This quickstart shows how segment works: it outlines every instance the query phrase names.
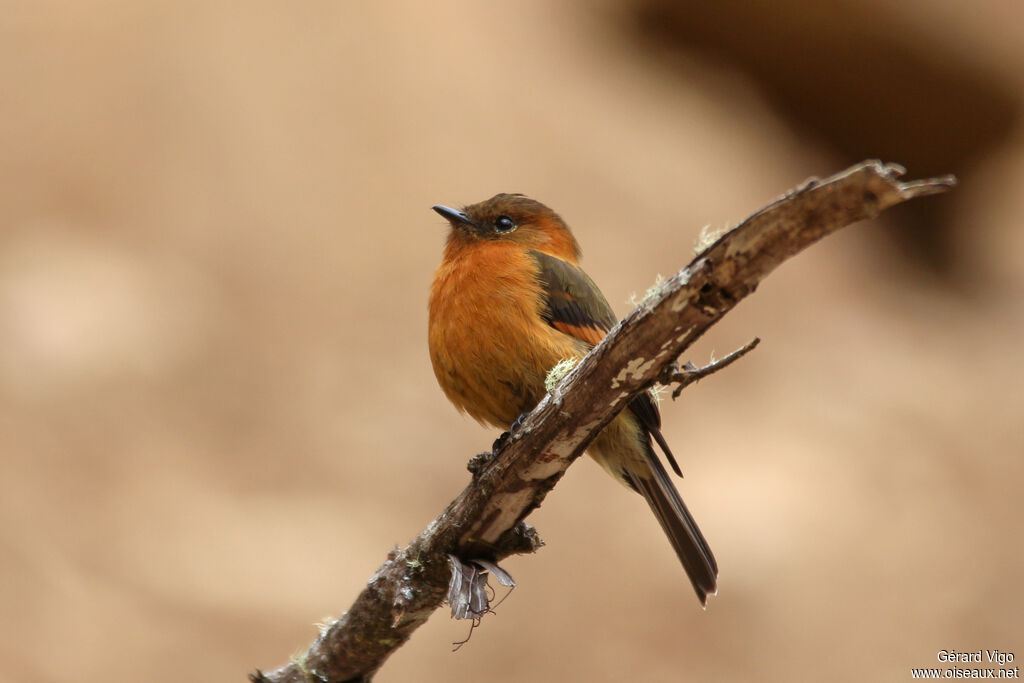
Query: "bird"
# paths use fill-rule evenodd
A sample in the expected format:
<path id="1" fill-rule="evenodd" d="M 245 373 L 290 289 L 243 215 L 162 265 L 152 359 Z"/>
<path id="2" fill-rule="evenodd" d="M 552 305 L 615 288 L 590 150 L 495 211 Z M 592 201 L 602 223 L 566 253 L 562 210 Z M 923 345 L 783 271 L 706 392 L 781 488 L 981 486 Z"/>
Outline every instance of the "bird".
<path id="1" fill-rule="evenodd" d="M 550 369 L 562 360 L 583 357 L 615 325 L 617 318 L 602 292 L 579 265 L 581 249 L 567 223 L 551 208 L 522 194 L 502 193 L 460 210 L 437 204 L 431 208 L 447 220 L 450 229 L 429 295 L 428 344 L 433 370 L 442 391 L 455 407 L 485 425 L 506 428 L 534 408 L 545 394 L 545 379 Z M 706 607 L 708 595 L 717 593 L 718 565 L 705 539 L 652 446 L 652 437 L 676 473 L 682 473 L 661 431 L 661 418 L 656 402 L 648 392 L 642 392 L 605 427 L 587 449 L 590 456 L 618 481 L 643 496 L 658 520 L 684 568 L 702 606 Z"/>

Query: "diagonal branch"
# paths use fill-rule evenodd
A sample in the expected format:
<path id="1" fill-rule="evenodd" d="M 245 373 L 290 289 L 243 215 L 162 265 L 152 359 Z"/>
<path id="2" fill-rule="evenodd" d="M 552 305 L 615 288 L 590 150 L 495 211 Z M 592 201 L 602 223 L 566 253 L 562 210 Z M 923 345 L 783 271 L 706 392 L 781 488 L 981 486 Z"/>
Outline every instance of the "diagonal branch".
<path id="1" fill-rule="evenodd" d="M 956 182 L 952 176 L 901 183 L 902 167 L 869 160 L 823 181 L 811 180 L 762 209 L 716 240 L 626 317 L 545 397 L 491 459 L 479 466 L 469 486 L 406 548 L 393 551 L 343 617 L 324 628 L 307 652 L 288 665 L 271 672 L 252 674 L 251 680 L 276 683 L 368 681 L 392 652 L 399 648 L 445 599 L 450 577 L 449 553 L 463 559 L 483 558 L 495 561 L 514 553 L 532 552 L 542 544 L 534 531 L 523 522 L 595 436 L 632 398 L 662 378 L 681 353 L 753 290 L 776 266 L 826 235 L 904 201 L 949 190 Z"/>

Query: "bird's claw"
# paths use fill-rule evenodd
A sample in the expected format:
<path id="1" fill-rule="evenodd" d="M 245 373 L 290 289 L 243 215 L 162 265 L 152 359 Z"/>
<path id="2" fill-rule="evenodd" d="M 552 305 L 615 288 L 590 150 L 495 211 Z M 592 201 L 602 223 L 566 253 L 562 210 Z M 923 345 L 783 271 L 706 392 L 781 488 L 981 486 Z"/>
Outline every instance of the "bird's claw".
<path id="1" fill-rule="evenodd" d="M 492 444 L 492 454 L 496 454 L 506 445 L 513 435 L 521 426 L 530 412 L 524 412 L 519 414 L 510 426 L 509 430 L 501 434 Z"/>
<path id="2" fill-rule="evenodd" d="M 505 431 L 493 442 L 492 446 L 491 455 L 495 455 L 504 447 L 511 437 L 511 431 Z"/>

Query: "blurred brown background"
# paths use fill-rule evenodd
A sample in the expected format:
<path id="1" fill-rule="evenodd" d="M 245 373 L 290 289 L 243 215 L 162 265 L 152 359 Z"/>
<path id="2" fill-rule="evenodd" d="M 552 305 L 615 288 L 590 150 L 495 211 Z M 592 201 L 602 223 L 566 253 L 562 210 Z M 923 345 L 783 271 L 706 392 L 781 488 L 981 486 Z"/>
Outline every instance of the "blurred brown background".
<path id="1" fill-rule="evenodd" d="M 868 156 L 906 163 L 912 177 L 956 171 L 963 182 L 955 193 L 847 230 L 787 264 L 692 350 L 697 362 L 761 335 L 763 344 L 751 357 L 664 407 L 666 431 L 687 473 L 680 485 L 722 565 L 720 593 L 703 613 L 647 507 L 583 460 L 531 519 L 549 544 L 539 555 L 506 563 L 521 586 L 455 655 L 449 650 L 468 630 L 441 611 L 381 670 L 379 681 L 909 680 L 911 666 L 934 666 L 939 649 L 1024 651 L 1021 525 L 1024 476 L 1024 307 L 1024 141 L 1020 133 L 1024 12 L 1018 0 L 821 3 L 527 2 L 54 2 L 5 5 L 0 36 L 0 681 L 242 681 L 249 670 L 279 666 L 314 637 L 314 621 L 343 611 L 393 545 L 407 542 L 465 485 L 465 461 L 497 436 L 454 412 L 435 385 L 426 351 L 426 295 L 446 230 L 430 205 L 470 203 L 500 191 L 526 192 L 561 211 L 585 246 L 584 264 L 622 315 L 631 296 L 688 262 L 701 226 L 727 227 L 810 175 L 827 175 Z"/>

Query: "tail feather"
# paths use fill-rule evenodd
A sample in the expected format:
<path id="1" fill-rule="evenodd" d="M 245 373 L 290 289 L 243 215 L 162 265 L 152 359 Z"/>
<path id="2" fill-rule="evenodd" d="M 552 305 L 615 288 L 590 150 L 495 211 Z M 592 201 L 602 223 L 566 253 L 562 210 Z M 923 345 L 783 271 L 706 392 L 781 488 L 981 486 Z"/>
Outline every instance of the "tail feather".
<path id="1" fill-rule="evenodd" d="M 641 493 L 651 508 L 669 539 L 689 578 L 702 605 L 706 605 L 707 595 L 716 593 L 718 569 L 717 563 L 706 541 L 664 468 L 648 443 L 645 448 L 648 466 L 641 471 L 626 470 L 625 474 L 634 488 Z"/>
<path id="2" fill-rule="evenodd" d="M 648 431 L 658 444 L 676 474 L 681 478 L 684 476 L 667 442 L 664 438 L 659 428 L 647 427 Z"/>

